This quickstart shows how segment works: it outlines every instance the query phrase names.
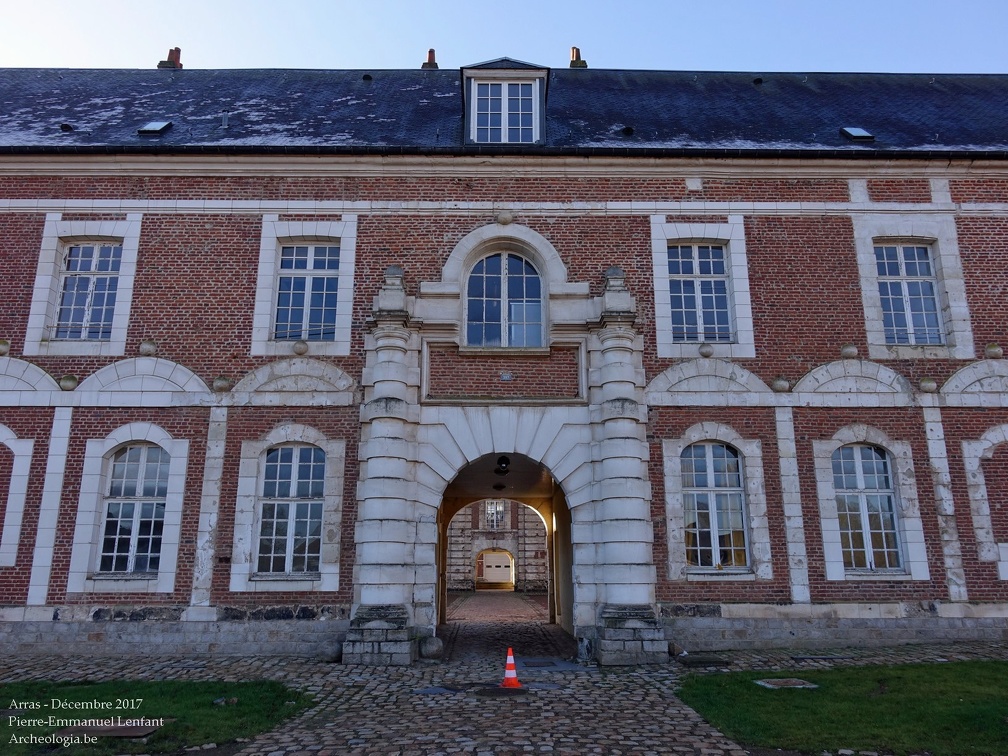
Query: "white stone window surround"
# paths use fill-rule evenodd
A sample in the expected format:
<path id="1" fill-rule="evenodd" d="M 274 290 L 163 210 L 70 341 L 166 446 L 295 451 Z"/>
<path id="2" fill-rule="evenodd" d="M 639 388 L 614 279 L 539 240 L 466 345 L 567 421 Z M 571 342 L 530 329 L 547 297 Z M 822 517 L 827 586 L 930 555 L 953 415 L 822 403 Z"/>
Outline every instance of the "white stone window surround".
<path id="1" fill-rule="evenodd" d="M 730 426 L 715 422 L 702 422 L 688 428 L 681 438 L 662 440 L 663 450 L 668 548 L 668 572 L 670 580 L 769 580 L 773 577 L 762 451 L 762 443 L 756 439 L 745 439 Z M 745 515 L 748 532 L 750 566 L 746 569 L 730 568 L 716 569 L 688 566 L 686 560 L 685 535 L 685 509 L 682 492 L 682 475 L 681 454 L 688 446 L 702 442 L 716 442 L 730 445 L 740 453 L 742 464 Z"/>
<path id="2" fill-rule="evenodd" d="M 142 214 L 127 214 L 126 220 L 108 221 L 71 220 L 63 221 L 61 213 L 48 213 L 46 218 L 27 326 L 23 353 L 27 356 L 56 355 L 118 356 L 124 354 L 136 271 Z M 60 301 L 64 250 L 71 243 L 113 241 L 122 245 L 122 253 L 116 291 L 116 299 L 110 340 L 56 340 L 50 338 L 50 330 L 55 320 Z"/>
<path id="3" fill-rule="evenodd" d="M 468 118 L 467 138 L 471 143 L 488 144 L 538 144 L 542 142 L 542 112 L 544 105 L 544 92 L 545 72 L 540 70 L 510 69 L 480 70 L 466 76 L 466 106 Z M 477 89 L 479 84 L 502 84 L 502 139 L 498 141 L 477 141 Z M 508 105 L 507 84 L 532 84 L 532 126 L 533 134 L 531 142 L 509 141 L 507 137 Z"/>
<path id="4" fill-rule="evenodd" d="M 682 358 L 697 357 L 701 342 L 683 342 L 673 340 L 668 265 L 668 245 L 673 244 L 715 244 L 724 246 L 728 275 L 728 292 L 732 334 L 731 342 L 709 342 L 714 357 L 727 358 L 755 358 L 755 344 L 743 215 L 729 215 L 726 223 L 693 223 L 667 222 L 666 215 L 653 215 L 651 221 L 653 274 L 654 278 L 656 339 L 658 356 L 664 358 Z"/>
<path id="5" fill-rule="evenodd" d="M 67 586 L 68 593 L 172 593 L 175 585 L 189 445 L 189 440 L 174 438 L 159 426 L 146 422 L 135 422 L 117 428 L 104 439 L 89 439 L 86 443 L 79 498 Z M 149 443 L 159 446 L 169 454 L 170 460 L 159 569 L 157 573 L 144 573 L 128 576 L 118 573 L 100 573 L 97 569 L 105 520 L 104 502 L 107 491 L 108 466 L 114 451 L 126 444 Z"/>
<path id="6" fill-rule="evenodd" d="M 8 448 L 13 455 L 8 486 L 8 492 L 2 530 L 0 534 L 0 567 L 8 567 L 15 566 L 27 491 L 34 443 L 33 439 L 19 439 L 14 432 L 4 425 L 0 425 L 0 443 Z"/>
<path id="7" fill-rule="evenodd" d="M 928 564 L 911 448 L 909 442 L 892 440 L 888 435 L 873 427 L 859 423 L 839 429 L 830 440 L 813 440 L 813 449 L 825 563 L 826 579 L 837 581 L 878 580 L 930 580 L 930 569 Z M 844 445 L 867 444 L 882 448 L 889 456 L 894 483 L 897 536 L 900 543 L 903 571 L 883 570 L 876 571 L 858 570 L 847 570 L 844 565 L 832 465 L 833 453 Z"/>
<path id="8" fill-rule="evenodd" d="M 998 580 L 1008 580 L 1008 542 L 1000 543 L 995 540 L 991 518 L 988 495 L 982 462 L 991 459 L 997 447 L 1008 442 L 1008 424 L 1002 424 L 989 429 L 977 440 L 962 441 L 963 463 L 965 468 L 971 516 L 978 549 L 977 557 L 980 561 L 997 563 Z"/>
<path id="9" fill-rule="evenodd" d="M 876 360 L 920 358 L 974 359 L 974 345 L 954 216 L 940 213 L 915 214 L 855 214 L 851 216 L 862 293 L 869 358 Z M 926 245 L 931 248 L 938 293 L 938 305 L 944 331 L 944 345 L 898 345 L 886 343 L 874 248 L 881 243 L 896 243 Z"/>
<path id="10" fill-rule="evenodd" d="M 357 215 L 343 215 L 340 220 L 306 221 L 279 221 L 279 215 L 268 214 L 263 217 L 250 353 L 254 356 L 291 356 L 296 340 L 274 340 L 273 334 L 280 274 L 280 249 L 282 245 L 312 243 L 329 244 L 338 243 L 340 247 L 339 278 L 337 289 L 336 326 L 335 338 L 331 341 L 307 341 L 312 356 L 337 356 L 350 354 L 354 275 L 356 251 Z"/>
<path id="11" fill-rule="evenodd" d="M 231 562 L 230 591 L 235 592 L 336 591 L 339 587 L 339 560 L 343 481 L 345 465 L 345 441 L 329 439 L 313 428 L 294 423 L 278 426 L 261 439 L 242 442 L 235 512 L 235 528 Z M 319 573 L 296 575 L 261 574 L 256 572 L 261 515 L 259 505 L 266 451 L 272 447 L 291 443 L 313 445 L 322 449 L 326 456 L 326 466 L 323 499 L 322 541 Z"/>
<path id="12" fill-rule="evenodd" d="M 501 353 L 515 351 L 525 354 L 547 352 L 551 342 L 551 324 L 571 322 L 583 325 L 586 315 L 584 305 L 589 296 L 588 283 L 568 283 L 567 269 L 557 251 L 547 239 L 533 229 L 509 221 L 477 227 L 457 243 L 442 268 L 441 282 L 420 282 L 420 295 L 416 301 L 416 317 L 425 323 L 425 328 L 443 330 L 455 334 L 453 341 L 459 345 L 460 351 Z M 542 296 L 543 347 L 466 347 L 464 325 L 466 321 L 465 304 L 468 275 L 478 260 L 497 251 L 513 251 L 527 258 L 539 272 Z"/>

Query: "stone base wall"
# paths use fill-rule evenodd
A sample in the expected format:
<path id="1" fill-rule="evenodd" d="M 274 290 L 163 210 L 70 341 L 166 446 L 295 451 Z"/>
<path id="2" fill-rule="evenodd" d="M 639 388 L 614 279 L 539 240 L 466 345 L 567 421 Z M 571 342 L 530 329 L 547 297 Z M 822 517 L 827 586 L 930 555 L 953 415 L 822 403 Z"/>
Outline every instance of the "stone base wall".
<path id="1" fill-rule="evenodd" d="M 331 659 L 342 643 L 349 627 L 349 620 L 293 621 L 211 621 L 141 622 L 120 621 L 52 622 L 38 621 L 0 622 L 0 653 L 6 656 L 59 654 L 98 657 L 162 654 L 184 656 L 286 656 Z"/>
<path id="2" fill-rule="evenodd" d="M 651 606 L 619 605 L 606 605 L 601 612 L 602 626 L 598 628 L 595 659 L 602 666 L 665 663 L 669 660 L 668 644 L 664 638 L 661 624 Z"/>
<path id="3" fill-rule="evenodd" d="M 689 652 L 781 648 L 819 648 L 853 646 L 886 646 L 916 643 L 959 641 L 993 641 L 1008 642 L 1008 617 L 922 617 L 871 619 L 843 618 L 829 619 L 690 617 L 664 618 L 666 639 Z"/>

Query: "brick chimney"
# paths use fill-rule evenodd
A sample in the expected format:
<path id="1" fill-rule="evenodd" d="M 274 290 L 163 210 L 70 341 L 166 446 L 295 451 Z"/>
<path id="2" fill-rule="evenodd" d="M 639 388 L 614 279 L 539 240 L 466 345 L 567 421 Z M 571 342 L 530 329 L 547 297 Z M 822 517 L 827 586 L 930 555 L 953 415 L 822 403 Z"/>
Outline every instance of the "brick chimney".
<path id="1" fill-rule="evenodd" d="M 427 60 L 422 64 L 421 69 L 437 69 L 439 68 L 435 58 L 435 49 L 432 48 L 428 50 Z"/>
<path id="2" fill-rule="evenodd" d="M 182 69 L 183 67 L 180 61 L 180 57 L 181 51 L 179 47 L 172 48 L 168 52 L 167 60 L 160 61 L 157 66 L 158 69 Z"/>
<path id="3" fill-rule="evenodd" d="M 579 47 L 571 47 L 571 53 L 570 68 L 587 68 L 588 66 L 587 62 L 581 59 L 581 53 Z"/>

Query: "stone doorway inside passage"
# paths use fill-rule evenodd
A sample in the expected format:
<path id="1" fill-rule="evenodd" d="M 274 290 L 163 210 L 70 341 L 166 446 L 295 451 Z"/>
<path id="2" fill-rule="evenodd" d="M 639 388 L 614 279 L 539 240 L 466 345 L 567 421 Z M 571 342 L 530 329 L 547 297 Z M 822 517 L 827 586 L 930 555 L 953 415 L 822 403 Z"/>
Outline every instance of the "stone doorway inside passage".
<path id="1" fill-rule="evenodd" d="M 571 517 L 561 486 L 543 465 L 521 454 L 487 454 L 466 465 L 446 488 L 438 515 L 438 622 L 451 637 L 465 637 L 469 646 L 503 631 L 531 640 L 539 636 L 552 638 L 567 636 L 573 645 L 573 601 Z"/>

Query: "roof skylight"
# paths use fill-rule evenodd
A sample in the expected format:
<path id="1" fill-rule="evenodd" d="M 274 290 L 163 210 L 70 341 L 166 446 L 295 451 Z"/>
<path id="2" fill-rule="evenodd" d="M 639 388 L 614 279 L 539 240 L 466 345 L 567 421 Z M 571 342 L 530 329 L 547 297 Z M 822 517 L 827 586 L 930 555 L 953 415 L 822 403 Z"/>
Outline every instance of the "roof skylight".
<path id="1" fill-rule="evenodd" d="M 160 135 L 166 132 L 172 125 L 172 121 L 150 121 L 138 130 L 138 135 L 145 136 L 155 135 Z"/>
<path id="2" fill-rule="evenodd" d="M 875 138 L 873 134 L 862 128 L 850 126 L 841 128 L 840 130 L 840 134 L 854 142 L 867 142 L 874 141 Z"/>

